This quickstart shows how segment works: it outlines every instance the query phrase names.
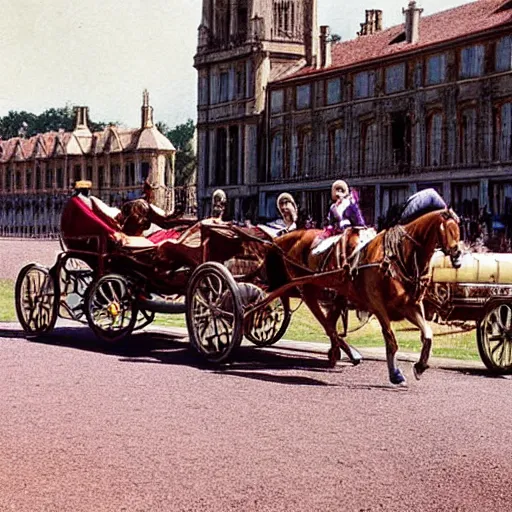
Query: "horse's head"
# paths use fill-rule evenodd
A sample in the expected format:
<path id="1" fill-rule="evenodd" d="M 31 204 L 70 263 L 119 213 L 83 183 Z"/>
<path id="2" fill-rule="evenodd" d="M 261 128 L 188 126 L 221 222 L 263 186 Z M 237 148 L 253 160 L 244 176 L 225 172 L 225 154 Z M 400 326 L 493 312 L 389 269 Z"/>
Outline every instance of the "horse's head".
<path id="1" fill-rule="evenodd" d="M 461 265 L 461 258 L 462 252 L 460 248 L 460 241 L 459 218 L 451 208 L 444 210 L 441 214 L 441 223 L 439 226 L 439 242 L 441 249 L 446 256 L 449 256 L 453 267 L 458 269 Z"/>

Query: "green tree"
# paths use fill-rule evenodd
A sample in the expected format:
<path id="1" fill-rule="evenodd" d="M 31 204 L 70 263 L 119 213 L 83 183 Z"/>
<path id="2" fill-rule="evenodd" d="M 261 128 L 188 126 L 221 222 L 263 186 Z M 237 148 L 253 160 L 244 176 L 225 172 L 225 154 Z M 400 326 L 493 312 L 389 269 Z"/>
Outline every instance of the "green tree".
<path id="1" fill-rule="evenodd" d="M 192 119 L 188 119 L 185 123 L 177 125 L 171 129 L 164 123 L 157 123 L 157 127 L 172 143 L 176 149 L 175 166 L 175 186 L 181 186 L 193 184 L 197 163 L 195 152 L 194 143 L 195 125 Z"/>
<path id="2" fill-rule="evenodd" d="M 65 131 L 73 131 L 75 124 L 75 114 L 74 110 L 70 105 L 60 108 L 51 108 L 38 115 L 24 111 L 19 112 L 15 111 L 11 111 L 5 116 L 0 118 L 0 136 L 3 140 L 19 136 L 30 137 L 37 134 L 62 129 Z M 106 123 L 100 122 L 94 122 L 89 119 L 88 124 L 91 131 L 99 131 L 105 129 Z"/>

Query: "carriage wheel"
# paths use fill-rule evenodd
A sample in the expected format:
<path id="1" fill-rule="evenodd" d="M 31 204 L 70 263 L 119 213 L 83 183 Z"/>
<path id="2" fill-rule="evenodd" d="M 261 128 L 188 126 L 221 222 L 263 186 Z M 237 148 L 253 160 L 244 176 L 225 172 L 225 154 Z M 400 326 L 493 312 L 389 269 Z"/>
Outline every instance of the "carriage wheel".
<path id="1" fill-rule="evenodd" d="M 262 347 L 273 345 L 283 337 L 290 323 L 291 319 L 290 302 L 288 297 L 279 297 L 265 307 L 257 310 L 251 315 L 245 318 L 244 333 L 246 338 L 255 345 Z M 242 289 L 242 293 L 244 305 L 252 305 L 258 301 L 263 300 L 267 294 L 257 286 L 248 283 L 244 283 L 239 285 Z M 246 293 L 246 287 L 249 293 Z"/>
<path id="2" fill-rule="evenodd" d="M 491 371 L 495 373 L 504 374 L 512 372 L 512 303 L 501 303 L 493 306 L 489 309 L 477 327 L 477 340 L 479 352 L 482 360 L 486 367 Z"/>
<path id="3" fill-rule="evenodd" d="M 138 317 L 138 310 L 130 284 L 123 276 L 115 274 L 107 274 L 91 284 L 86 295 L 85 308 L 86 317 L 89 325 L 97 337 L 109 343 L 119 342 L 133 331 Z"/>
<path id="4" fill-rule="evenodd" d="M 37 264 L 29 264 L 22 269 L 18 275 L 15 287 L 15 300 L 17 317 L 23 329 L 27 334 L 35 336 L 50 332 L 54 328 L 58 314 L 58 300 L 56 300 L 56 285 L 54 277 L 50 273 L 48 269 Z"/>
<path id="5" fill-rule="evenodd" d="M 227 361 L 235 350 L 241 343 L 243 335 L 243 308 L 238 286 L 233 277 L 219 262 L 207 262 L 196 268 L 189 281 L 186 298 L 187 302 L 186 318 L 190 341 L 193 347 L 211 363 L 221 363 Z"/>

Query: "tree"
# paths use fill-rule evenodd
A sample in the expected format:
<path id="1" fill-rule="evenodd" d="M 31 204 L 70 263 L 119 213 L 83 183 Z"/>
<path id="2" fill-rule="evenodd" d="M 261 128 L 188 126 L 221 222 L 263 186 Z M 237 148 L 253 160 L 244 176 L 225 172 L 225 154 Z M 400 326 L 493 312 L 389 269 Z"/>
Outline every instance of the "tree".
<path id="1" fill-rule="evenodd" d="M 190 185 L 195 179 L 195 173 L 197 165 L 197 161 L 195 153 L 194 143 L 195 125 L 192 119 L 188 119 L 186 123 L 178 125 L 171 129 L 164 123 L 157 123 L 157 127 L 172 143 L 176 149 L 175 164 L 175 185 L 178 186 Z"/>
<path id="2" fill-rule="evenodd" d="M 25 137 L 31 137 L 37 134 L 62 129 L 65 131 L 72 131 L 75 126 L 75 114 L 74 110 L 69 104 L 61 108 L 51 108 L 38 115 L 24 111 L 19 112 L 15 111 L 11 111 L 5 116 L 0 119 L 0 137 L 5 140 L 14 137 L 22 136 Z M 99 131 L 104 129 L 107 124 L 102 122 L 94 122 L 89 119 L 88 124 L 91 131 Z"/>
<path id="3" fill-rule="evenodd" d="M 341 41 L 341 37 L 339 34 L 333 33 L 329 36 L 328 41 L 332 43 L 336 43 Z"/>

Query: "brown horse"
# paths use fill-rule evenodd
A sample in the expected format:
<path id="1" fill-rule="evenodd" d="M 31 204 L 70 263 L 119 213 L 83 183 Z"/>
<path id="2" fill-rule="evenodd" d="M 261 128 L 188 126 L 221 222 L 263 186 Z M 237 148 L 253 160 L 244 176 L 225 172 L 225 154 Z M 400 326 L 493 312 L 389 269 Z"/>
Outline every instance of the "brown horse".
<path id="1" fill-rule="evenodd" d="M 388 369 L 392 384 L 401 384 L 406 380 L 396 364 L 397 341 L 391 326 L 391 321 L 408 320 L 421 330 L 422 349 L 420 359 L 413 367 L 417 378 L 427 369 L 432 343 L 432 331 L 425 318 L 422 299 L 429 279 L 429 264 L 436 248 L 440 247 L 445 254 L 450 256 L 452 264 L 456 268 L 460 267 L 459 230 L 459 218 L 450 210 L 440 210 L 426 214 L 404 226 L 396 226 L 380 233 L 356 254 L 348 258 L 349 266 L 339 260 L 341 243 L 345 243 L 349 253 L 357 232 L 347 232 L 347 239 L 340 238 L 331 250 L 325 253 L 324 262 L 313 261 L 311 257 L 311 246 L 317 233 L 313 230 L 292 232 L 275 240 L 275 247 L 267 256 L 267 272 L 271 289 L 275 289 L 287 284 L 287 288 L 293 288 L 293 280 L 297 279 L 304 301 L 321 324 L 330 340 L 329 361 L 333 367 L 341 356 L 340 347 L 354 364 L 360 363 L 360 356 L 353 352 L 345 340 L 346 331 L 338 334 L 336 324 L 348 300 L 359 308 L 375 315 L 380 322 L 386 346 Z M 336 298 L 326 307 L 322 307 L 322 294 L 326 288 L 336 291 Z"/>

